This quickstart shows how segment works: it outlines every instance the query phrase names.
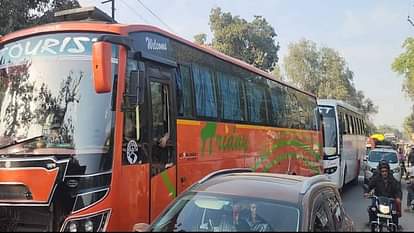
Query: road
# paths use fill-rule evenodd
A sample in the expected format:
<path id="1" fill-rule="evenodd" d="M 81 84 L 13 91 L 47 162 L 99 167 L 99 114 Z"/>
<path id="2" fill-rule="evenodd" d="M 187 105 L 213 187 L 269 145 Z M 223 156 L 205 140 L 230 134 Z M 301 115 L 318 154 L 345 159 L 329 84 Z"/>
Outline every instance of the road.
<path id="1" fill-rule="evenodd" d="M 342 198 L 344 205 L 345 210 L 354 222 L 356 231 L 362 231 L 369 232 L 367 207 L 369 206 L 370 200 L 363 198 L 362 177 L 360 177 L 360 181 L 358 185 L 349 185 L 345 187 L 342 193 Z M 400 224 L 403 228 L 402 231 L 414 231 L 414 212 L 407 212 L 403 211 L 402 216 L 400 219 Z M 402 183 L 403 199 L 403 209 L 405 208 L 406 204 L 407 191 L 406 190 L 406 182 L 404 179 Z"/>

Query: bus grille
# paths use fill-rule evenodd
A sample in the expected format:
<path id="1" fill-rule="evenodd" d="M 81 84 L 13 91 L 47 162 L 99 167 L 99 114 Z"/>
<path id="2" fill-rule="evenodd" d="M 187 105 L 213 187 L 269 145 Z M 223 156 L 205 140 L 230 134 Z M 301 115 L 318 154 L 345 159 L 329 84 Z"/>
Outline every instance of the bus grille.
<path id="1" fill-rule="evenodd" d="M 0 184 L 0 200 L 20 200 L 24 201 L 33 199 L 32 195 L 30 191 L 25 185 L 19 184 Z"/>
<path id="2" fill-rule="evenodd" d="M 40 232 L 51 231 L 50 227 L 50 223 L 51 215 L 47 207 L 0 207 L 0 232 Z"/>

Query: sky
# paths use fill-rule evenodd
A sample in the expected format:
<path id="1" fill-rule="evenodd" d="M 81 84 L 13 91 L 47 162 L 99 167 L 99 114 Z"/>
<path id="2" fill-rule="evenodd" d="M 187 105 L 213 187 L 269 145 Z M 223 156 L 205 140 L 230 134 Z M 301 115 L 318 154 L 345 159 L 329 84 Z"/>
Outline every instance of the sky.
<path id="1" fill-rule="evenodd" d="M 209 26 L 209 16 L 212 8 L 221 7 L 223 12 L 228 12 L 250 21 L 257 15 L 263 16 L 275 30 L 278 35 L 275 40 L 280 43 L 279 63 L 283 68 L 283 59 L 287 53 L 289 44 L 297 42 L 302 39 L 312 40 L 320 46 L 324 46 L 332 48 L 339 52 L 346 60 L 350 69 L 354 72 L 354 83 L 357 90 L 362 90 L 378 107 L 378 113 L 373 118 L 374 124 L 379 125 L 386 124 L 401 129 L 405 117 L 410 114 L 412 103 L 402 91 L 402 85 L 403 77 L 399 76 L 391 70 L 391 64 L 396 57 L 403 52 L 402 45 L 403 41 L 414 33 L 414 27 L 409 24 L 406 18 L 410 15 L 414 20 L 414 0 L 349 0 L 345 1 L 311 0 L 202 0 L 115 0 L 115 17 L 118 22 L 129 24 L 149 24 L 157 26 L 192 41 L 195 34 L 206 33 L 210 42 L 212 35 Z M 97 6 L 109 14 L 111 11 L 110 4 L 101 4 L 102 0 L 78 0 L 82 6 Z M 158 16 L 161 20 L 151 14 L 140 2 Z"/>

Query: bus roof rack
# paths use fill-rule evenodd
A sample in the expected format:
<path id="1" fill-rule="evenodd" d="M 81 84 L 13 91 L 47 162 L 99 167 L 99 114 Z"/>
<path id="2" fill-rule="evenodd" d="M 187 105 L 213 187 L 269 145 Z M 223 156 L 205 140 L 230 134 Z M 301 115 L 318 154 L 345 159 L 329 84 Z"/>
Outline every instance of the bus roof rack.
<path id="1" fill-rule="evenodd" d="M 300 192 L 301 194 L 305 194 L 310 188 L 313 185 L 320 182 L 328 182 L 330 181 L 328 177 L 325 175 L 317 175 L 308 178 L 303 182 L 302 187 Z"/>
<path id="2" fill-rule="evenodd" d="M 113 23 L 117 23 L 111 17 L 101 10 L 98 8 L 93 6 L 91 7 L 87 7 L 77 8 L 66 10 L 55 12 L 55 16 L 58 20 L 59 21 L 79 21 L 83 20 L 88 21 L 101 21 Z"/>
<path id="3" fill-rule="evenodd" d="M 225 169 L 216 171 L 209 174 L 203 178 L 199 181 L 196 183 L 199 184 L 203 183 L 212 178 L 221 175 L 235 173 L 253 172 L 253 170 L 249 168 L 234 168 L 230 169 Z"/>

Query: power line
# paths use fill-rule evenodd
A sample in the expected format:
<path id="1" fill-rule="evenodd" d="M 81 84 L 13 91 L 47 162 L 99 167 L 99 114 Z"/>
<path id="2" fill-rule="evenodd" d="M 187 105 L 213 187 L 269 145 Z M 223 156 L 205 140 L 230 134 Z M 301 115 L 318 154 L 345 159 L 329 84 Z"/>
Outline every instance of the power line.
<path id="1" fill-rule="evenodd" d="M 121 3 L 129 9 L 130 9 L 136 13 L 141 20 L 148 24 L 151 24 L 148 22 L 149 21 L 145 19 L 136 9 L 123 0 L 121 0 Z"/>
<path id="2" fill-rule="evenodd" d="M 105 3 L 111 2 L 112 19 L 115 23 L 115 0 L 107 0 L 100 3 L 105 4 L 107 4 Z"/>
<path id="3" fill-rule="evenodd" d="M 411 13 L 412 1 L 411 2 L 411 3 L 409 7 L 408 8 L 408 14 L 407 21 L 412 25 L 410 26 L 414 26 L 414 23 L 410 17 Z"/>
<path id="4" fill-rule="evenodd" d="M 150 9 L 141 2 L 141 0 L 137 0 L 141 5 L 155 17 L 165 26 L 171 31 L 174 32 L 174 30 L 169 26 L 157 15 Z"/>

